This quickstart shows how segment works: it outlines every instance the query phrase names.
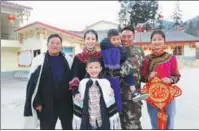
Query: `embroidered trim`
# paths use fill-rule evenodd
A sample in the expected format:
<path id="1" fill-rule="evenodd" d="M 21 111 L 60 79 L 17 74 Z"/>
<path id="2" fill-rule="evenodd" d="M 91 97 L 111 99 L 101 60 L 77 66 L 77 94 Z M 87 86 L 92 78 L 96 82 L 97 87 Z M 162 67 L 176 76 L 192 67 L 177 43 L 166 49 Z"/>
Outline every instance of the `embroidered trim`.
<path id="1" fill-rule="evenodd" d="M 84 52 L 91 55 L 95 53 L 96 51 L 96 49 L 94 47 L 92 51 L 91 49 L 91 51 L 86 48 L 84 48 L 83 51 Z"/>
<path id="2" fill-rule="evenodd" d="M 94 53 L 84 52 L 83 50 L 83 52 L 78 54 L 77 57 L 81 62 L 86 63 L 88 59 L 93 57 L 96 58 L 101 58 L 101 56 L 100 52 L 95 51 Z"/>
<path id="3" fill-rule="evenodd" d="M 165 52 L 162 56 L 157 57 L 153 57 L 152 54 L 150 60 L 148 73 L 152 72 L 157 66 L 157 65 L 162 64 L 168 61 L 172 58 L 172 55 L 168 53 Z"/>

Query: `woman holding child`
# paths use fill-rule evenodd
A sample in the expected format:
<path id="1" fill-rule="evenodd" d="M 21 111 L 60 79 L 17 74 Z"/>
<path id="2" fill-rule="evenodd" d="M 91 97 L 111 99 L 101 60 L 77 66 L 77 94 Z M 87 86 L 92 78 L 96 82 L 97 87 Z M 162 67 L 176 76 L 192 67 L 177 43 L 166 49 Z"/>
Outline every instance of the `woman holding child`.
<path id="1" fill-rule="evenodd" d="M 82 53 L 77 54 L 74 59 L 72 66 L 72 76 L 73 80 L 70 83 L 70 89 L 74 97 L 73 101 L 74 101 L 73 129 L 120 129 L 120 122 L 119 115 L 117 111 L 113 92 L 108 80 L 104 79 L 100 74 L 102 74 L 101 69 L 102 71 L 101 62 L 101 56 L 100 52 L 96 51 L 96 43 L 98 39 L 97 31 L 93 30 L 88 30 L 84 35 L 85 48 Z M 103 90 L 107 87 L 107 91 Z M 96 77 L 93 73 L 98 75 Z M 94 105 L 93 103 L 92 99 L 94 101 Z M 107 86 L 100 86 L 105 85 Z"/>

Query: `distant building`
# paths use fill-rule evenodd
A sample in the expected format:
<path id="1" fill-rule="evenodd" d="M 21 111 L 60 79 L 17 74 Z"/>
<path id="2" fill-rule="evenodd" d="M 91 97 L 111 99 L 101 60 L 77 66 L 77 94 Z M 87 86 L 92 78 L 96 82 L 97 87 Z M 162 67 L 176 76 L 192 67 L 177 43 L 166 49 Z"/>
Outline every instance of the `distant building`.
<path id="1" fill-rule="evenodd" d="M 19 16 L 20 14 L 16 12 L 21 12 L 21 16 L 27 14 L 29 16 L 32 9 L 33 8 L 13 3 L 4 1 L 1 1 L 1 75 L 8 75 L 15 76 L 15 74 L 24 75 L 23 72 L 25 72 L 26 77 L 32 63 L 32 59 L 39 54 L 45 52 L 47 48 L 47 38 L 50 34 L 55 33 L 59 34 L 63 39 L 62 50 L 63 52 L 72 56 L 82 51 L 83 45 L 83 37 L 77 34 L 69 32 L 65 30 L 54 27 L 41 22 L 35 22 L 22 27 L 20 25 L 21 20 Z M 10 14 L 15 16 L 15 21 L 12 23 L 10 23 L 9 18 Z"/>
<path id="2" fill-rule="evenodd" d="M 62 45 L 62 49 L 63 53 L 73 56 L 78 53 L 82 51 L 83 45 L 83 37 L 80 36 L 76 34 L 60 29 L 56 27 L 39 22 L 34 22 L 34 23 L 26 25 L 27 26 L 21 27 L 15 30 L 19 35 L 19 39 L 21 46 L 20 50 L 18 53 L 19 55 L 18 60 L 19 58 L 19 62 L 18 66 L 21 67 L 30 67 L 31 65 L 32 59 L 37 55 L 41 53 L 43 53 L 47 51 L 47 39 L 50 34 L 55 34 L 53 33 L 59 34 L 62 38 L 63 40 Z M 23 58 L 22 56 L 25 56 L 26 53 L 26 57 Z M 28 58 L 27 55 L 30 55 Z"/>
<path id="3" fill-rule="evenodd" d="M 91 25 L 87 26 L 86 27 L 83 31 L 84 32 L 89 29 L 100 30 L 106 30 L 116 28 L 117 29 L 118 28 L 118 24 L 116 23 L 111 22 L 102 20 L 102 21 L 97 22 Z"/>
<path id="4" fill-rule="evenodd" d="M 196 58 L 196 49 L 198 45 L 199 47 L 199 38 L 196 37 L 188 34 L 184 32 L 170 31 L 164 31 L 166 36 L 166 44 L 165 48 L 167 52 L 172 53 L 179 56 L 179 57 L 183 57 L 185 59 L 191 59 L 195 60 Z M 149 54 L 151 52 L 150 47 L 151 40 L 150 42 L 150 40 L 151 32 L 144 32 L 140 34 L 139 32 L 136 32 L 135 36 L 136 38 L 136 44 L 143 47 L 145 54 Z"/>
<path id="5" fill-rule="evenodd" d="M 26 15 L 29 16 L 33 8 L 22 5 L 16 4 L 9 2 L 5 1 L 1 1 L 1 72 L 11 72 L 19 69 L 18 66 L 17 52 L 20 50 L 21 46 L 21 45 L 19 42 L 19 36 L 14 30 L 20 27 L 20 19 L 15 16 L 20 15 L 18 16 L 22 17 L 26 18 Z M 11 22 L 9 19 L 10 19 L 10 16 L 14 16 L 12 23 Z"/>
<path id="6" fill-rule="evenodd" d="M 166 30 L 162 30 L 165 32 L 166 36 L 166 40 L 167 46 L 165 47 L 166 51 L 173 54 L 178 55 L 178 57 L 181 57 L 185 59 L 191 59 L 195 60 L 196 58 L 199 59 L 199 53 L 196 52 L 196 48 L 199 48 L 199 38 L 188 34 L 183 31 L 183 30 L 172 31 Z M 98 40 L 97 49 L 100 50 L 100 44 L 99 44 L 103 38 L 107 37 L 107 33 L 109 29 L 116 28 L 119 26 L 110 22 L 104 21 L 100 21 L 98 22 L 93 24 L 89 26 L 87 26 L 87 28 L 82 31 L 70 31 L 72 32 L 81 35 L 79 36 L 83 36 L 85 31 L 88 29 L 94 29 L 97 31 L 98 35 Z M 145 32 L 143 32 L 141 33 L 136 31 L 135 34 L 135 44 L 142 47 L 146 55 L 150 53 L 151 53 L 150 46 L 150 39 L 151 33 L 153 30 Z M 106 26 L 106 28 L 104 28 L 104 22 Z"/>

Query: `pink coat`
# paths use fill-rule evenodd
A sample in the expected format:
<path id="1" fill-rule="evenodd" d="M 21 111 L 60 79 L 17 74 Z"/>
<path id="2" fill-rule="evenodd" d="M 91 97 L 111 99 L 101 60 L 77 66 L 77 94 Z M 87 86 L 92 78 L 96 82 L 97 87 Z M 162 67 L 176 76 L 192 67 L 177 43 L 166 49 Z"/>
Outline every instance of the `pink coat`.
<path id="1" fill-rule="evenodd" d="M 141 71 L 141 75 L 143 83 L 148 81 L 148 77 L 151 72 L 154 71 L 158 73 L 158 77 L 161 78 L 167 77 L 172 79 L 173 81 L 172 85 L 173 84 L 177 83 L 179 80 L 181 75 L 180 74 L 178 68 L 177 60 L 175 55 L 170 54 L 166 52 L 163 53 L 163 54 L 159 56 L 155 56 L 151 54 L 149 55 L 144 59 Z"/>

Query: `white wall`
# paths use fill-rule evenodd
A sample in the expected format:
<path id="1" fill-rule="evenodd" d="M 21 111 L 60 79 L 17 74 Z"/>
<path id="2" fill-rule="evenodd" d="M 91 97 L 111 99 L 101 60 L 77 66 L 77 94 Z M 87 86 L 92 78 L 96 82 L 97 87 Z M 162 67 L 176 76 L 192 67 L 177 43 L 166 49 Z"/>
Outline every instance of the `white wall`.
<path id="1" fill-rule="evenodd" d="M 195 56 L 196 54 L 195 50 L 196 52 L 195 48 L 191 48 L 193 47 L 189 45 L 185 45 L 184 48 L 184 56 L 189 56 L 187 57 L 191 56 Z"/>
<path id="2" fill-rule="evenodd" d="M 21 50 L 32 50 L 41 49 L 43 41 L 42 39 L 35 38 L 37 37 L 35 36 L 28 38 L 23 41 L 22 45 Z"/>
<path id="3" fill-rule="evenodd" d="M 4 47 L 2 48 L 1 49 L 1 72 L 7 71 L 11 71 L 19 69 L 18 68 L 18 63 L 17 54 L 18 48 L 10 48 Z"/>
<path id="4" fill-rule="evenodd" d="M 76 46 L 75 50 L 75 54 L 77 54 L 83 51 L 83 50 L 80 46 Z"/>
<path id="5" fill-rule="evenodd" d="M 33 60 L 34 56 L 34 52 L 33 51 L 36 50 L 40 49 L 41 51 L 43 43 L 43 39 L 40 38 L 42 37 L 38 38 L 35 36 L 31 36 L 33 37 L 27 38 L 24 40 L 23 40 L 22 44 L 21 51 L 30 50 L 32 51 L 32 57 Z"/>
<path id="6" fill-rule="evenodd" d="M 21 47 L 21 45 L 18 40 L 1 40 L 1 47 Z"/>
<path id="7" fill-rule="evenodd" d="M 95 25 L 87 29 L 101 30 L 106 30 L 115 28 L 116 29 L 119 27 L 114 25 L 115 24 L 110 24 L 102 22 L 100 23 Z"/>
<path id="8" fill-rule="evenodd" d="M 40 33 L 40 37 L 41 49 L 41 53 L 43 53 L 47 51 L 47 38 L 43 38 L 45 37 L 41 34 Z"/>

